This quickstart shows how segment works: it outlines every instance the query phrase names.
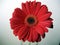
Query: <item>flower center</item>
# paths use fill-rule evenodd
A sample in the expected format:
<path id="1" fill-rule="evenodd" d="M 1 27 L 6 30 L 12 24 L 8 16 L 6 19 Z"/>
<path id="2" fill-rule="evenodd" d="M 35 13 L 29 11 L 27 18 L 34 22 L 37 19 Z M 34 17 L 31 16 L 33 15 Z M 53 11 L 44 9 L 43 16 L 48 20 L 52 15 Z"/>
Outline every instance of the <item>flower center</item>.
<path id="1" fill-rule="evenodd" d="M 33 17 L 29 17 L 27 20 L 28 23 L 31 24 L 35 23 L 35 19 Z"/>
<path id="2" fill-rule="evenodd" d="M 33 15 L 28 15 L 25 19 L 25 23 L 29 26 L 31 26 L 36 25 L 37 21 L 36 17 Z"/>

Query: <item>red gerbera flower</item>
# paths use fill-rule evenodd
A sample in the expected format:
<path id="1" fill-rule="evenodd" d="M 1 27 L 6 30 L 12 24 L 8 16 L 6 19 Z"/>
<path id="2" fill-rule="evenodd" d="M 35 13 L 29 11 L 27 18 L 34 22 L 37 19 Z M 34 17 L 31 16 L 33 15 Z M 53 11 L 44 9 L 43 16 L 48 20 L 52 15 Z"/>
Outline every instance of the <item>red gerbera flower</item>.
<path id="1" fill-rule="evenodd" d="M 45 32 L 48 32 L 47 26 L 48 28 L 52 28 L 53 24 L 52 22 L 52 18 L 50 18 L 50 17 L 52 13 L 49 11 L 48 10 L 47 6 L 45 5 L 41 5 L 41 2 L 40 2 L 31 1 L 33 2 L 29 1 L 29 2 L 23 3 L 22 4 L 22 9 L 18 8 L 15 9 L 12 15 L 12 19 L 11 17 L 10 22 L 11 27 L 13 30 L 14 35 L 17 36 L 18 36 L 19 40 L 23 40 L 24 41 L 28 40 L 30 42 L 38 42 L 42 40 L 40 39 L 45 37 Z"/>

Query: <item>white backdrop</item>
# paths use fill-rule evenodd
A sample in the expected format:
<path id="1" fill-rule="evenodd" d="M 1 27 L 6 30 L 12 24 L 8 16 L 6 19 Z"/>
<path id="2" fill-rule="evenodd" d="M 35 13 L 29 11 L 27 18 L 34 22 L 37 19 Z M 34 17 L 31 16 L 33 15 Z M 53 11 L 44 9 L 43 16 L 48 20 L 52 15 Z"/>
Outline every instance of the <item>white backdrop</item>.
<path id="1" fill-rule="evenodd" d="M 21 9 L 21 4 L 22 2 L 26 2 L 28 0 L 0 0 L 0 45 L 21 45 L 21 43 L 18 39 L 18 38 L 14 36 L 10 27 L 9 20 L 11 18 L 13 10 L 17 7 L 20 7 Z M 41 45 L 59 45 L 60 39 L 60 0 L 36 0 L 42 2 L 42 4 L 46 4 L 48 7 L 51 12 L 52 10 L 52 18 L 54 19 L 53 23 L 54 21 L 54 28 L 53 29 L 49 29 L 49 31 L 46 35 L 45 39 L 44 39 L 38 44 Z"/>

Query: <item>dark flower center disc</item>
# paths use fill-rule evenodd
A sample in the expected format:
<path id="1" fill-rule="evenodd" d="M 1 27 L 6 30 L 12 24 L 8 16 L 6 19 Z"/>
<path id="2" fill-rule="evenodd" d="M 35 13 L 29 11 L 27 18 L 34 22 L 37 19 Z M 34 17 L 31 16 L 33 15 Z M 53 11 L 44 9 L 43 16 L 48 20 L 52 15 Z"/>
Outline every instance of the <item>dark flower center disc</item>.
<path id="1" fill-rule="evenodd" d="M 35 19 L 33 17 L 29 17 L 27 20 L 28 23 L 31 24 L 35 23 Z"/>
<path id="2" fill-rule="evenodd" d="M 29 26 L 31 26 L 36 25 L 37 21 L 37 18 L 33 15 L 28 15 L 25 19 L 25 23 Z"/>

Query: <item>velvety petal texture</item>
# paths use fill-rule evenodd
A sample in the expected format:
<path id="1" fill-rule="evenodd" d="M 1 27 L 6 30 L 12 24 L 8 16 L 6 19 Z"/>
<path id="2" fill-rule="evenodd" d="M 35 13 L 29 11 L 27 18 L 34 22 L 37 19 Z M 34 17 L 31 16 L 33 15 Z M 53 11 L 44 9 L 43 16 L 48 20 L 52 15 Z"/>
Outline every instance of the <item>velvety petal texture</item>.
<path id="1" fill-rule="evenodd" d="M 22 3 L 22 8 L 20 9 L 21 8 L 16 8 L 13 13 L 12 16 L 12 18 L 10 20 L 10 24 L 12 31 L 13 29 L 13 34 L 16 36 L 18 36 L 19 40 L 23 40 L 24 41 L 28 40 L 30 42 L 40 42 L 42 38 L 45 38 L 45 33 L 49 32 L 48 31 L 47 27 L 48 28 L 53 28 L 53 19 L 51 18 L 52 12 L 48 11 L 48 9 L 46 5 L 41 5 L 41 2 L 31 1 L 33 2 L 29 1 L 25 2 L 27 3 Z M 28 21 L 25 19 L 30 18 L 28 20 Z M 32 24 L 31 26 L 31 22 L 33 22 Z M 32 15 L 33 16 L 31 16 L 31 15 Z M 30 17 L 29 17 L 29 16 L 30 16 Z"/>

